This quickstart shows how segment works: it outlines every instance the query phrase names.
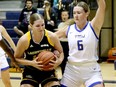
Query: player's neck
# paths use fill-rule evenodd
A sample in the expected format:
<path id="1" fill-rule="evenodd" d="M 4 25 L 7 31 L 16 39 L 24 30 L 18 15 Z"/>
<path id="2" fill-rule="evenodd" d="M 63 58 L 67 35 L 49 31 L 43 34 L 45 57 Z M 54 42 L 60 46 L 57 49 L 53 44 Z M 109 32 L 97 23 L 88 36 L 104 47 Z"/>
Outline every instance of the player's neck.
<path id="1" fill-rule="evenodd" d="M 40 33 L 35 35 L 34 33 L 33 36 L 32 34 L 33 40 L 35 43 L 40 43 L 42 40 L 44 36 L 44 31 Z"/>

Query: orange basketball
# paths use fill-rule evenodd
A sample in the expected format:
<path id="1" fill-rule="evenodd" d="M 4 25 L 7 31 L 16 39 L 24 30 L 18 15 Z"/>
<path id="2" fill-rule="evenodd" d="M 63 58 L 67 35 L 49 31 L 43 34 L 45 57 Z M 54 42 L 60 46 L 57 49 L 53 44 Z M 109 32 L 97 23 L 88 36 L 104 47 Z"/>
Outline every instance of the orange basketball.
<path id="1" fill-rule="evenodd" d="M 112 48 L 108 51 L 108 60 L 107 58 L 108 62 L 110 60 L 116 60 L 116 47 Z"/>
<path id="2" fill-rule="evenodd" d="M 43 51 L 39 53 L 38 56 L 38 60 L 36 61 L 42 61 L 42 64 L 45 65 L 49 64 L 50 60 L 54 59 L 55 57 L 53 52 L 49 51 Z"/>

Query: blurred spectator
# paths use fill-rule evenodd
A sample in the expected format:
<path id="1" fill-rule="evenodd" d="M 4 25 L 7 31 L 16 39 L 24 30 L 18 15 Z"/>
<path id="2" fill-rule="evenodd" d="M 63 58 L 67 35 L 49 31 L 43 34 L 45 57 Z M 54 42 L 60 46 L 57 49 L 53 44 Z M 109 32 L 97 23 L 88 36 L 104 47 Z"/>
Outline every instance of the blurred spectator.
<path id="1" fill-rule="evenodd" d="M 51 3 L 51 7 L 53 7 L 54 1 L 55 0 L 47 0 Z"/>
<path id="2" fill-rule="evenodd" d="M 73 2 L 73 0 L 62 0 L 62 3 L 65 7 L 65 9 L 69 10 L 69 4 Z"/>
<path id="3" fill-rule="evenodd" d="M 58 3 L 53 7 L 56 13 L 57 13 L 58 19 L 59 20 L 61 20 L 61 11 L 65 9 L 65 5 L 62 4 L 62 0 L 58 0 Z"/>
<path id="4" fill-rule="evenodd" d="M 54 30 L 57 26 L 56 25 L 57 15 L 53 8 L 51 7 L 51 3 L 47 0 L 44 1 L 44 7 L 43 5 L 44 10 L 44 14 L 43 14 L 45 22 L 45 28 L 53 32 L 54 32 Z"/>
<path id="5" fill-rule="evenodd" d="M 31 0 L 26 0 L 25 2 L 25 6 L 23 10 L 21 12 L 19 19 L 18 25 L 16 26 L 14 26 L 14 31 L 20 36 L 21 36 L 27 32 L 30 28 L 29 27 L 29 23 L 30 15 L 37 12 L 37 8 L 35 8 L 31 5 L 33 5 L 33 1 Z"/>
<path id="6" fill-rule="evenodd" d="M 73 2 L 69 4 L 69 8 L 70 14 L 69 13 L 71 19 L 72 17 L 73 19 L 73 7 L 77 5 L 77 0 L 73 0 Z"/>
<path id="7" fill-rule="evenodd" d="M 37 8 L 42 8 L 43 6 L 43 4 L 44 0 L 38 0 L 38 3 Z"/>
<path id="8" fill-rule="evenodd" d="M 57 5 L 59 0 L 53 0 L 53 7 Z"/>
<path id="9" fill-rule="evenodd" d="M 69 18 L 69 12 L 66 10 L 62 10 L 61 15 L 61 19 L 59 24 L 58 25 L 58 29 L 62 27 L 63 27 L 64 22 L 68 20 Z"/>

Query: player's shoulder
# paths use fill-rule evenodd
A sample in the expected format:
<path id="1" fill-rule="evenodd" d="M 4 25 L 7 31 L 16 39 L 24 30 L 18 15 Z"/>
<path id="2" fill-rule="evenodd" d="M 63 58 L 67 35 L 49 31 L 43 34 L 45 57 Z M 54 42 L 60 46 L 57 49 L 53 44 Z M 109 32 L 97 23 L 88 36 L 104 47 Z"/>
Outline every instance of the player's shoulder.
<path id="1" fill-rule="evenodd" d="M 3 31 L 5 31 L 5 27 L 1 25 L 0 24 L 0 29 L 1 33 Z"/>
<path id="2" fill-rule="evenodd" d="M 47 30 L 45 30 L 47 36 L 50 37 L 56 37 L 56 34 L 54 32 Z"/>
<path id="3" fill-rule="evenodd" d="M 3 28 L 2 24 L 1 26 L 0 24 L 0 28 Z"/>
<path id="4" fill-rule="evenodd" d="M 27 33 L 25 34 L 19 38 L 19 41 L 22 43 L 28 43 L 28 38 Z"/>

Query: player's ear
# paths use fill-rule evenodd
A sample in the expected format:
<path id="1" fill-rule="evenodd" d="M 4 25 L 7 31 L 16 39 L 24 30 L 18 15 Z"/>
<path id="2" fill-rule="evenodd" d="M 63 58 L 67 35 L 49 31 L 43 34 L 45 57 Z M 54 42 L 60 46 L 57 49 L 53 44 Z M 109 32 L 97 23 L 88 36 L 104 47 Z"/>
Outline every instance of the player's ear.
<path id="1" fill-rule="evenodd" d="M 29 23 L 29 26 L 32 27 L 32 25 L 33 24 Z"/>
<path id="2" fill-rule="evenodd" d="M 88 18 L 88 17 L 90 13 L 91 12 L 86 12 L 86 18 Z"/>

